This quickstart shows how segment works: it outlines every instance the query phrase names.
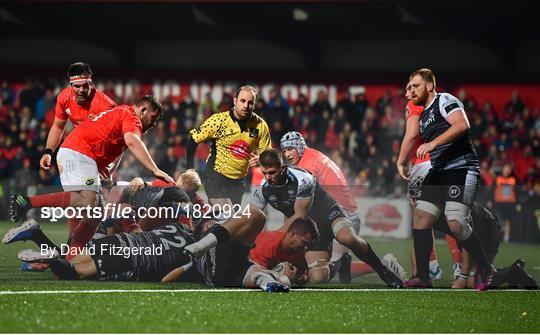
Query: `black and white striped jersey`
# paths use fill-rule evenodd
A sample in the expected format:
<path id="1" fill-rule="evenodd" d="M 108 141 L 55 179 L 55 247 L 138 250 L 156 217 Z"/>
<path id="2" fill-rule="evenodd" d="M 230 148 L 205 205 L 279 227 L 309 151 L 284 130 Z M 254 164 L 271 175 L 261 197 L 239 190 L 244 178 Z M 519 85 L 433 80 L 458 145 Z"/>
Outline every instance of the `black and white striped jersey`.
<path id="1" fill-rule="evenodd" d="M 438 170 L 447 170 L 468 168 L 469 169 L 479 169 L 479 163 L 477 154 L 468 131 L 452 142 L 436 147 L 430 154 L 432 168 Z M 446 120 L 449 115 L 454 112 L 464 108 L 463 104 L 460 100 L 448 93 L 439 93 L 428 107 L 426 107 L 420 117 L 419 124 L 421 136 L 426 143 L 433 140 L 450 128 L 450 124 Z"/>
<path id="2" fill-rule="evenodd" d="M 295 212 L 294 206 L 296 199 L 312 199 L 312 204 L 308 214 L 317 223 L 325 222 L 335 211 L 334 218 L 341 214 L 336 212 L 335 208 L 338 207 L 337 203 L 321 186 L 313 175 L 309 171 L 295 167 L 287 167 L 287 177 L 285 185 L 275 186 L 271 186 L 265 181 L 254 193 L 252 203 L 262 210 L 269 204 L 277 210 L 281 212 L 287 217 L 293 216 Z"/>

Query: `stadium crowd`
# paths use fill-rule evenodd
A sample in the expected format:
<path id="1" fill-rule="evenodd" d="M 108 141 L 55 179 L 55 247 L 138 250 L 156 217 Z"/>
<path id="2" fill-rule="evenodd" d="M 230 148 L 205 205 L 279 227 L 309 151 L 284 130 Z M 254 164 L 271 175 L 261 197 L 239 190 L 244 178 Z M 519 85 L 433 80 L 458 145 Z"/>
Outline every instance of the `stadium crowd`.
<path id="1" fill-rule="evenodd" d="M 260 97 L 254 110 L 269 124 L 273 146 L 278 147 L 280 137 L 288 131 L 297 130 L 304 136 L 308 145 L 325 153 L 342 168 L 356 196 L 405 197 L 405 184 L 396 172 L 395 164 L 404 128 L 405 99 L 402 90 L 389 91 L 375 101 L 368 101 L 365 94 L 347 95 L 332 106 L 323 90 L 312 104 L 303 94 L 292 104 L 284 98 L 276 87 L 266 101 Z M 490 101 L 477 101 L 462 90 L 455 94 L 464 104 L 471 123 L 471 133 L 481 161 L 482 186 L 479 195 L 479 201 L 494 209 L 504 221 L 511 221 L 504 240 L 537 241 L 537 232 L 530 235 L 528 226 L 535 225 L 540 219 L 536 213 L 540 199 L 540 106 L 528 106 L 521 100 L 517 91 L 510 96 L 503 112 L 496 111 Z M 7 81 L 0 83 L 0 175 L 2 204 L 6 204 L 10 194 L 19 192 L 26 193 L 28 188 L 35 186 L 37 191 L 52 185 L 59 185 L 58 175 L 53 166 L 49 171 L 37 168 L 54 115 L 55 97 L 55 85 L 45 85 L 41 80 L 29 80 L 23 88 L 17 90 Z M 208 93 L 200 104 L 188 94 L 182 102 L 164 100 L 165 115 L 144 139 L 151 155 L 164 171 L 175 178 L 185 169 L 187 132 L 213 113 L 229 109 L 232 104 L 232 95 L 224 94 L 221 101 L 214 101 Z M 137 176 L 145 176 L 144 170 L 128 152 L 122 160 L 120 168 L 113 177 L 118 180 L 128 180 Z M 112 88 L 106 87 L 104 92 L 118 103 L 132 103 L 142 92 L 134 90 L 132 95 L 123 98 L 116 96 Z M 199 145 L 196 156 L 198 167 L 202 169 L 209 151 L 208 145 Z M 6 218 L 6 206 L 1 206 L 0 217 Z"/>

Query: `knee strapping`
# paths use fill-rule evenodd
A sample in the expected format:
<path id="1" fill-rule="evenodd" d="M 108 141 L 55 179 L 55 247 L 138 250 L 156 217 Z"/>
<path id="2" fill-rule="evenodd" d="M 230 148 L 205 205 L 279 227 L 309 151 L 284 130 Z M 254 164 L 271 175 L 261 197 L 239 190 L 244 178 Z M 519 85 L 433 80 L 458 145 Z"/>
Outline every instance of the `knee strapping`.
<path id="1" fill-rule="evenodd" d="M 332 225 L 332 229 L 334 236 L 336 236 L 340 230 L 347 227 L 351 227 L 353 226 L 351 221 L 347 218 L 341 218 L 340 220 Z"/>
<path id="2" fill-rule="evenodd" d="M 464 240 L 468 238 L 472 233 L 472 228 L 470 224 L 470 208 L 462 203 L 454 202 L 447 202 L 445 208 L 445 214 L 447 221 L 457 221 L 461 226 L 460 232 L 454 232 L 455 237 L 460 240 Z"/>
<path id="3" fill-rule="evenodd" d="M 420 200 L 419 199 L 416 203 L 416 208 L 420 210 L 424 211 L 438 217 L 440 213 L 440 208 L 434 204 L 426 201 Z"/>

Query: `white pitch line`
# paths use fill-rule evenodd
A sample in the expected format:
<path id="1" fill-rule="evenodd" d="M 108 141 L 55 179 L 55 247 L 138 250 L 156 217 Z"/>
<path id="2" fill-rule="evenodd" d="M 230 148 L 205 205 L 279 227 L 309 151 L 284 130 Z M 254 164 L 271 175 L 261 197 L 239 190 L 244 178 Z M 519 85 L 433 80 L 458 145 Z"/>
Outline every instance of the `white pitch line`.
<path id="1" fill-rule="evenodd" d="M 200 292 L 218 293 L 257 292 L 262 292 L 257 289 L 243 289 L 239 288 L 237 289 L 133 289 L 135 290 L 123 289 L 95 290 L 60 290 L 38 291 L 0 291 L 0 295 L 21 295 L 44 294 L 74 294 L 97 293 L 195 293 Z M 298 289 L 292 289 L 291 292 L 476 292 L 477 291 L 470 289 L 450 289 L 446 288 L 418 289 L 382 289 L 332 288 L 302 288 Z M 528 292 L 529 290 L 508 289 L 510 290 L 491 290 L 486 292 Z"/>

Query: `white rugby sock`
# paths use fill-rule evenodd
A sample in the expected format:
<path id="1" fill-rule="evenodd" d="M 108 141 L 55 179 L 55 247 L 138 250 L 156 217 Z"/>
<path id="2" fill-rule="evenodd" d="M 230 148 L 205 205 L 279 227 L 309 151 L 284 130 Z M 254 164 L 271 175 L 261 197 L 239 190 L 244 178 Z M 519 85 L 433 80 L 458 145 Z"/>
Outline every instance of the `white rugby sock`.
<path id="1" fill-rule="evenodd" d="M 197 242 L 192 244 L 185 247 L 185 249 L 192 253 L 195 258 L 199 258 L 211 248 L 217 245 L 218 241 L 216 236 L 212 233 L 207 234 L 207 235 Z"/>

